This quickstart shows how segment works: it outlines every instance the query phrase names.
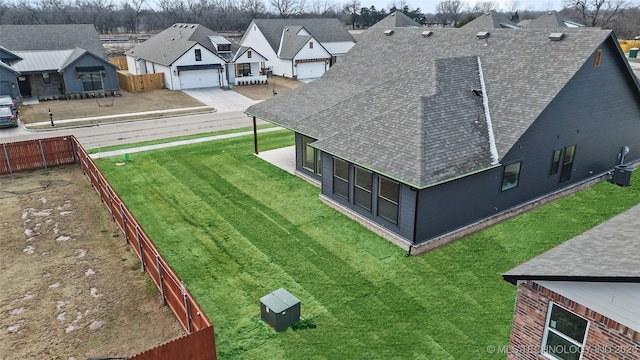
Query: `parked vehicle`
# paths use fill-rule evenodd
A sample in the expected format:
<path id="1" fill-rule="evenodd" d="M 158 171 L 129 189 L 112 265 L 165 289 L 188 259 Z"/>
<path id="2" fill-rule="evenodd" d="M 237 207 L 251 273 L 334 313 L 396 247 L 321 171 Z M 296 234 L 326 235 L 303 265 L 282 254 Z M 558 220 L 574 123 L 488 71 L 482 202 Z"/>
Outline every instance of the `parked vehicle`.
<path id="1" fill-rule="evenodd" d="M 17 109 L 15 102 L 13 100 L 10 96 L 0 96 L 0 107 L 10 107 L 14 112 L 18 110 Z"/>
<path id="2" fill-rule="evenodd" d="M 15 111 L 10 108 L 12 107 L 7 106 L 4 106 L 0 107 L 0 128 L 13 127 L 17 127 L 18 125 L 17 116 L 15 115 Z"/>

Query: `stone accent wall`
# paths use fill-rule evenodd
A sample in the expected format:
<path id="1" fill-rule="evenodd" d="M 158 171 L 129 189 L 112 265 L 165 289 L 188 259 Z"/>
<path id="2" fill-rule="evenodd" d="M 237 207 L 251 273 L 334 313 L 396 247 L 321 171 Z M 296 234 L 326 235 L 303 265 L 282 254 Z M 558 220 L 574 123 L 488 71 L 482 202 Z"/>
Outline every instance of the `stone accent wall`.
<path id="1" fill-rule="evenodd" d="M 507 359 L 512 360 L 546 360 L 545 356 L 540 355 L 540 350 L 549 303 L 553 302 L 576 314 L 585 318 L 589 321 L 588 332 L 583 354 L 581 360 L 609 359 L 630 360 L 640 358 L 640 329 L 631 329 L 584 306 L 547 289 L 531 280 L 518 286 L 518 290 Z"/>

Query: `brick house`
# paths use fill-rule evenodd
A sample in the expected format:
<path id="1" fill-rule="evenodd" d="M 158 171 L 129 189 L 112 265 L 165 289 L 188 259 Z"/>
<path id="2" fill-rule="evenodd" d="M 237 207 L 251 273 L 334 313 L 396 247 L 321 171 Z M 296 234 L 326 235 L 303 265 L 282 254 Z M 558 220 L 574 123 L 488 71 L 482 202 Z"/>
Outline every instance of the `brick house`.
<path id="1" fill-rule="evenodd" d="M 504 274 L 504 279 L 518 286 L 518 290 L 510 339 L 508 359 L 579 359 L 583 360 L 600 359 L 619 359 L 628 360 L 640 358 L 640 253 L 638 249 L 640 245 L 637 229 L 640 222 L 640 205 L 542 254 Z"/>

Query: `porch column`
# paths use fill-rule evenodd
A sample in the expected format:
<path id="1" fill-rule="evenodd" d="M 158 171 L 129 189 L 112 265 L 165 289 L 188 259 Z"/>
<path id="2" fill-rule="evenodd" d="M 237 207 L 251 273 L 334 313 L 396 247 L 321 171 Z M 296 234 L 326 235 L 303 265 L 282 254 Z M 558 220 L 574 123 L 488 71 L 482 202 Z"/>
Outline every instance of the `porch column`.
<path id="1" fill-rule="evenodd" d="M 254 145 L 254 151 L 257 156 L 259 154 L 258 147 L 257 128 L 256 120 L 256 116 L 253 116 L 253 127 Z"/>

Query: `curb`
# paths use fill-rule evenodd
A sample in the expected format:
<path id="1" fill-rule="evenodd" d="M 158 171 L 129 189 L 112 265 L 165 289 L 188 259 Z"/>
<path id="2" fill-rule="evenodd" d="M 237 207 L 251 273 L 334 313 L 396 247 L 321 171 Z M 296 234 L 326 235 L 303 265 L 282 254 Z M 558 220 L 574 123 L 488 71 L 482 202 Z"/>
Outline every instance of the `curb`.
<path id="1" fill-rule="evenodd" d="M 100 126 L 100 124 L 106 125 L 142 121 L 176 117 L 180 116 L 213 113 L 217 112 L 218 110 L 210 106 L 211 110 L 196 111 L 182 114 L 173 114 L 158 116 L 154 116 L 135 119 L 108 121 L 101 122 L 97 121 L 92 123 L 72 125 L 65 125 L 39 129 L 29 128 L 26 123 L 22 123 L 22 129 L 31 132 L 43 132 L 54 131 L 62 129 L 69 129 Z M 126 114 L 114 115 L 112 117 L 125 116 L 131 116 L 131 113 Z M 60 121 L 69 121 L 71 124 L 75 119 L 67 119 L 63 120 L 57 120 Z M 83 121 L 92 121 L 88 118 L 83 118 L 83 120 L 77 120 L 78 122 Z M 45 123 L 47 122 L 39 122 L 36 124 Z"/>

